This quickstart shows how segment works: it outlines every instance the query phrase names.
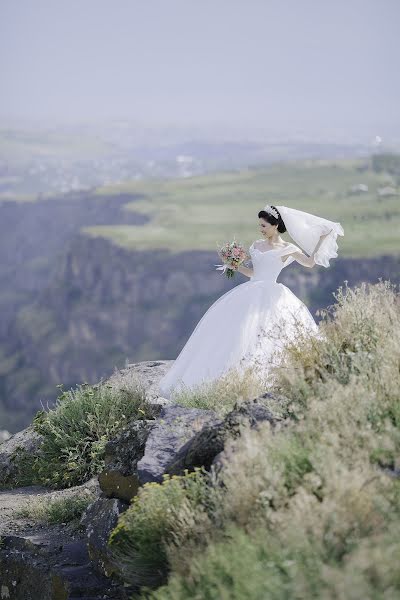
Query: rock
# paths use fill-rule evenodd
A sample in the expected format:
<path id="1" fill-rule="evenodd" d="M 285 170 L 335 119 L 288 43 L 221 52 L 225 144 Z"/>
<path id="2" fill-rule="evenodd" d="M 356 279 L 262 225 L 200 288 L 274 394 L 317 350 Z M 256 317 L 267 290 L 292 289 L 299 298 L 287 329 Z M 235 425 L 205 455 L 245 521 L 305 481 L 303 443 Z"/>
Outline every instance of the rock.
<path id="1" fill-rule="evenodd" d="M 162 482 L 162 477 L 171 463 L 175 461 L 180 450 L 206 425 L 213 427 L 218 423 L 219 419 L 214 411 L 183 407 L 179 405 L 171 405 L 163 408 L 150 433 L 146 442 L 144 455 L 137 464 L 137 476 L 141 485 L 147 482 Z"/>
<path id="2" fill-rule="evenodd" d="M 223 451 L 226 440 L 230 437 L 236 437 L 240 435 L 240 431 L 243 426 L 257 427 L 258 423 L 265 421 L 269 421 L 271 425 L 275 425 L 276 419 L 268 409 L 262 403 L 262 397 L 250 401 L 246 401 L 236 405 L 234 409 L 218 422 L 211 423 L 207 424 L 179 450 L 174 460 L 165 471 L 170 474 L 182 475 L 185 469 L 191 470 L 195 467 L 203 466 L 208 470 L 214 462 L 217 456 Z"/>
<path id="3" fill-rule="evenodd" d="M 167 465 L 173 460 L 180 449 L 206 424 L 212 425 L 220 422 L 215 412 L 199 409 L 183 407 L 179 405 L 170 405 L 160 408 L 160 413 L 158 418 L 154 420 L 134 420 L 113 440 L 107 443 L 105 451 L 105 469 L 99 474 L 99 482 L 102 492 L 109 498 L 116 498 L 128 502 L 136 495 L 139 487 L 149 481 L 162 481 L 162 476 Z"/>
<path id="4" fill-rule="evenodd" d="M 5 430 L 0 430 L 0 444 L 5 441 L 9 439 L 10 438 L 12 434 L 9 431 Z"/>
<path id="5" fill-rule="evenodd" d="M 84 598 L 88 600 L 113 599 L 128 599 L 127 591 L 121 583 L 113 579 L 109 579 L 102 575 L 95 572 L 90 562 L 84 539 L 72 540 L 66 540 L 62 544 L 58 538 L 53 538 L 51 530 L 36 535 L 23 537 L 7 535 L 2 537 L 2 543 L 0 551 L 0 580 L 1 598 L 8 598 L 12 600 L 71 600 L 75 598 Z"/>
<path id="6" fill-rule="evenodd" d="M 74 493 L 81 491 L 86 493 L 90 493 L 97 497 L 101 495 L 101 490 L 99 485 L 98 476 L 93 476 L 92 478 L 82 484 L 75 486 L 72 488 L 67 488 L 64 492 L 64 493 L 70 490 Z M 55 491 L 54 494 L 60 493 L 59 491 Z"/>
<path id="7" fill-rule="evenodd" d="M 82 515 L 80 523 L 86 528 L 86 534 L 88 553 L 91 560 L 99 572 L 108 577 L 112 574 L 119 572 L 114 562 L 108 546 L 108 540 L 111 532 L 115 527 L 117 523 L 119 515 L 129 507 L 128 503 L 121 502 L 120 499 L 100 497 L 90 504 Z"/>
<path id="8" fill-rule="evenodd" d="M 133 387 L 138 379 L 143 385 L 146 391 L 146 397 L 150 405 L 154 408 L 162 409 L 160 408 L 171 401 L 160 397 L 158 390 L 158 384 L 160 380 L 166 373 L 169 369 L 174 360 L 159 360 L 157 361 L 143 361 L 127 364 L 126 368 L 120 369 L 116 369 L 111 377 L 107 380 L 107 384 L 116 388 L 120 387 L 127 388 Z"/>
<path id="9" fill-rule="evenodd" d="M 106 444 L 105 453 L 105 468 L 99 475 L 99 483 L 102 491 L 108 498 L 118 498 L 127 502 L 136 494 L 140 484 L 136 471 L 137 464 L 144 454 L 146 441 L 152 428 L 156 422 L 155 420 L 136 420 L 132 422 L 112 440 Z"/>
<path id="10" fill-rule="evenodd" d="M 35 432 L 31 424 L 25 429 L 13 435 L 8 439 L 0 444 L 0 487 L 13 487 L 17 485 L 28 484 L 33 482 L 29 481 L 29 473 L 27 473 L 27 463 L 32 459 L 39 449 L 43 439 L 41 435 Z"/>
<path id="11" fill-rule="evenodd" d="M 396 467 L 392 467 L 394 468 L 383 468 L 382 471 L 392 478 L 397 479 L 399 479 L 400 477 L 400 468 Z"/>
<path id="12" fill-rule="evenodd" d="M 33 486 L 0 492 L 0 513 L 2 517 L 0 523 L 0 598 L 8 598 L 16 600 L 72 600 L 76 598 L 84 598 L 88 600 L 113 599 L 129 599 L 128 591 L 117 577 L 108 578 L 102 573 L 98 571 L 96 562 L 91 560 L 88 552 L 87 539 L 82 526 L 75 522 L 50 524 L 44 521 L 37 521 L 33 516 L 27 517 L 15 516 L 14 512 L 36 501 L 48 502 L 66 497 L 91 495 L 93 500 L 89 506 L 95 505 L 100 490 L 97 479 L 94 477 L 83 484 L 64 490 L 49 490 L 43 487 Z M 93 519 L 93 525 L 96 529 L 95 535 L 98 540 L 100 530 L 104 533 L 107 523 L 111 527 L 114 522 L 112 516 L 115 512 L 115 506 L 108 511 L 102 510 L 100 519 Z"/>

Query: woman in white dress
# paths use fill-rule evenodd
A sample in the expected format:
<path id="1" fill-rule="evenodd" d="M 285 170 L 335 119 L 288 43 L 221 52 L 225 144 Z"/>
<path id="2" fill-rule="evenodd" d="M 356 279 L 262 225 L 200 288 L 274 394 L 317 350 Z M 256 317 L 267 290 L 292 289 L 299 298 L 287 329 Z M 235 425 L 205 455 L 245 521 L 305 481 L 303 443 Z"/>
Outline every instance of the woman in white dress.
<path id="1" fill-rule="evenodd" d="M 159 383 L 160 395 L 169 400 L 173 393 L 211 382 L 225 374 L 232 368 L 239 369 L 255 365 L 265 372 L 271 369 L 274 357 L 279 357 L 279 352 L 286 340 L 293 339 L 301 329 L 318 336 L 318 326 L 305 304 L 287 287 L 276 280 L 282 269 L 295 260 L 303 266 L 310 268 L 317 264 L 328 267 L 330 259 L 337 256 L 337 235 L 345 235 L 340 224 L 288 207 L 267 205 L 258 214 L 260 230 L 262 237 L 251 244 L 249 251 L 253 267 L 240 266 L 236 269 L 250 280 L 238 285 L 224 294 L 212 304 L 200 320 L 175 361 Z M 297 244 L 286 242 L 279 236 L 286 231 Z M 308 257 L 301 249 L 309 253 Z"/>

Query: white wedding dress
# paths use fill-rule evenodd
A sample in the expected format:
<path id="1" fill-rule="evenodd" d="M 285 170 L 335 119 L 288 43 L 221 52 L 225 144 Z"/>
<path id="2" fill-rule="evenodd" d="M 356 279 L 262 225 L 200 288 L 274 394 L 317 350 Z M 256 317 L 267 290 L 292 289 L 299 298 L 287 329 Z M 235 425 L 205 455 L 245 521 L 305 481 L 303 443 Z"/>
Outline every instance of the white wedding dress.
<path id="1" fill-rule="evenodd" d="M 238 285 L 224 294 L 212 304 L 200 320 L 178 356 L 159 383 L 159 392 L 162 397 L 169 399 L 174 392 L 212 382 L 233 367 L 240 370 L 252 365 L 266 372 L 271 369 L 286 340 L 293 340 L 300 329 L 319 336 L 319 328 L 307 307 L 290 289 L 276 280 L 282 269 L 295 260 L 289 253 L 302 250 L 292 243 L 284 247 L 265 250 L 265 240 L 256 240 L 249 248 L 254 273 L 247 282 Z"/>

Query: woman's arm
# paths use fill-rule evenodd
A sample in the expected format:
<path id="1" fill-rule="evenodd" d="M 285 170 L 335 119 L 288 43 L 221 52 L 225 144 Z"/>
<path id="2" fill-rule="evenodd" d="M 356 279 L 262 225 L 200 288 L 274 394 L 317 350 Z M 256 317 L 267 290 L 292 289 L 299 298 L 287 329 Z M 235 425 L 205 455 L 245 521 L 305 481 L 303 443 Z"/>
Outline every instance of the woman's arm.
<path id="1" fill-rule="evenodd" d="M 298 262 L 302 265 L 310 268 L 314 266 L 315 264 L 315 260 L 314 262 L 313 256 L 307 257 L 304 253 L 300 252 L 295 252 L 287 256 L 291 256 Z"/>
<path id="2" fill-rule="evenodd" d="M 254 274 L 254 270 L 251 268 L 246 267 L 242 265 L 240 265 L 234 270 L 236 270 L 245 275 L 249 277 L 249 278 Z"/>
<path id="3" fill-rule="evenodd" d="M 295 260 L 304 266 L 311 268 L 312 267 L 316 264 L 314 258 L 315 254 L 319 248 L 322 243 L 324 239 L 330 232 L 321 236 L 320 237 L 319 241 L 310 257 L 307 257 L 304 253 L 300 252 L 295 252 L 290 256 L 293 256 Z"/>

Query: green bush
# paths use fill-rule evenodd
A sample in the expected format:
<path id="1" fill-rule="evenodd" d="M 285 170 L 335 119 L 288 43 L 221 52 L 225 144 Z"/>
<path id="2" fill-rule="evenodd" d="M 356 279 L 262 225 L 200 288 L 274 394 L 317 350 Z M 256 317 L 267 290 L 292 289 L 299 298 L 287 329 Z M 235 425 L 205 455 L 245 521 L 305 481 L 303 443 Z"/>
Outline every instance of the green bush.
<path id="1" fill-rule="evenodd" d="M 339 522 L 344 512 L 335 502 L 330 502 L 324 509 L 330 513 L 323 516 L 318 511 L 319 503 L 306 495 L 298 495 L 296 510 L 286 514 L 287 521 L 280 522 L 274 530 L 260 528 L 249 533 L 233 525 L 226 530 L 226 540 L 211 543 L 206 552 L 197 554 L 192 561 L 190 572 L 185 575 L 173 573 L 168 584 L 151 593 L 144 591 L 140 597 L 155 600 L 184 600 L 191 598 L 198 600 L 234 600 L 267 598 L 271 600 L 295 599 L 302 600 L 333 600 L 339 598 L 346 600 L 359 600 L 364 597 L 376 600 L 394 600 L 399 597 L 400 577 L 398 567 L 400 556 L 400 538 L 399 513 L 392 513 L 393 519 L 379 530 L 378 522 L 383 519 L 378 511 L 359 509 L 358 513 L 352 508 L 345 523 Z M 375 485 L 373 492 L 380 494 Z"/>
<path id="2" fill-rule="evenodd" d="M 35 470 L 35 465 L 36 457 L 35 453 L 29 452 L 26 449 L 19 446 L 15 450 L 11 456 L 11 460 L 13 464 L 13 470 L 12 477 L 5 477 L 0 475 L 0 490 L 5 490 L 20 487 L 35 485 L 40 485 L 41 481 Z"/>
<path id="3" fill-rule="evenodd" d="M 35 417 L 33 423 L 35 430 L 43 436 L 44 440 L 34 464 L 34 471 L 41 482 L 45 485 L 56 488 L 66 488 L 83 483 L 102 470 L 104 466 L 104 454 L 105 444 L 110 440 L 133 419 L 147 419 L 154 418 L 153 412 L 146 401 L 145 390 L 138 381 L 138 386 L 131 389 L 118 389 L 103 383 L 93 386 L 86 384 L 79 385 L 74 389 L 62 392 L 57 399 L 55 407 L 47 412 L 41 410 Z"/>
<path id="4" fill-rule="evenodd" d="M 164 474 L 162 483 L 146 483 L 132 500 L 132 504 L 119 518 L 118 524 L 109 537 L 109 545 L 125 579 L 130 585 L 153 587 L 163 582 L 169 569 L 169 554 L 168 545 L 174 545 L 177 549 L 184 543 L 197 543 L 198 531 L 203 539 L 207 530 L 211 525 L 210 514 L 210 498 L 207 492 L 206 474 L 203 469 L 197 468 L 189 474 L 186 469 L 184 476 L 171 475 Z"/>

